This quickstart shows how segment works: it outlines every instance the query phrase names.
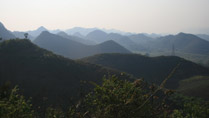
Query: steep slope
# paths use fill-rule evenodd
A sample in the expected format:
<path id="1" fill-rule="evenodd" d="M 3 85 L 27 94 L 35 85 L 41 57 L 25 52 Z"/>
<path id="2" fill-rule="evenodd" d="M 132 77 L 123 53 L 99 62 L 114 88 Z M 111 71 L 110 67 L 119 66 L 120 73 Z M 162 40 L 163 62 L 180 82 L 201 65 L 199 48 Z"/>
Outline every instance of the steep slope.
<path id="1" fill-rule="evenodd" d="M 81 85 L 80 82 L 83 81 L 93 81 L 97 83 L 101 82 L 101 78 L 105 75 L 110 74 L 115 74 L 122 78 L 131 79 L 126 75 L 122 75 L 117 71 L 98 66 L 91 64 L 81 62 L 77 62 L 54 54 L 46 50 L 42 49 L 35 45 L 28 40 L 25 39 L 21 40 L 10 40 L 0 43 L 0 85 L 8 81 L 12 83 L 12 85 L 19 85 L 24 95 L 33 97 L 33 103 L 37 103 L 34 105 L 39 105 L 43 103 L 46 104 L 54 103 L 59 104 L 65 103 L 66 104 L 70 103 L 71 97 L 75 98 L 78 97 L 80 92 L 84 92 L 80 89 L 87 90 L 90 88 L 89 84 Z M 43 99 L 47 99 L 48 100 L 43 102 Z"/>
<path id="2" fill-rule="evenodd" d="M 95 45 L 85 45 L 81 43 L 68 39 L 62 37 L 57 35 L 55 35 L 45 31 L 46 32 L 42 32 L 40 36 L 37 37 L 34 41 L 34 43 L 41 47 L 49 50 L 54 52 L 54 53 L 58 54 L 74 59 L 80 58 L 93 55 L 95 54 L 104 53 L 130 53 L 130 51 L 129 51 L 118 44 L 112 41 L 108 43 L 109 45 L 109 47 L 106 43 L 105 45 L 101 44 Z"/>
<path id="3" fill-rule="evenodd" d="M 100 65 L 116 69 L 132 74 L 137 77 L 142 77 L 149 82 L 153 82 L 159 84 L 167 77 L 174 67 L 175 68 L 180 62 L 180 66 L 172 77 L 168 81 L 166 85 L 167 87 L 172 88 L 177 88 L 178 86 L 178 82 L 183 79 L 196 75 L 209 75 L 209 69 L 206 68 L 191 62 L 178 57 L 163 57 L 165 56 L 158 57 L 154 57 L 152 58 L 140 55 L 134 54 L 99 54 L 101 55 L 96 55 L 94 56 L 81 59 L 82 61 Z"/>
<path id="4" fill-rule="evenodd" d="M 63 32 L 60 32 L 56 34 L 64 38 L 65 38 L 76 41 L 77 42 L 87 45 L 92 45 L 97 44 L 95 42 L 88 40 L 86 40 L 82 38 L 80 38 L 76 36 L 72 36 L 67 34 L 68 33 Z"/>
<path id="5" fill-rule="evenodd" d="M 15 38 L 15 37 L 10 31 L 6 29 L 4 25 L 0 22 L 0 38 L 2 38 L 4 40 Z"/>

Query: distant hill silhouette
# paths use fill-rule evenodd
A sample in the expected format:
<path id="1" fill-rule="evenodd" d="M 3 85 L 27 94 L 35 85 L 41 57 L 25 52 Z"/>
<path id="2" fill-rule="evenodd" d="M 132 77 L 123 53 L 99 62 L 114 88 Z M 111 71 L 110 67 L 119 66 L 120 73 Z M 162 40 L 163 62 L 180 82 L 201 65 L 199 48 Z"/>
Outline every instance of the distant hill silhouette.
<path id="1" fill-rule="evenodd" d="M 87 40 L 89 40 L 99 43 L 103 43 L 101 42 L 112 40 L 116 42 L 129 50 L 133 51 L 138 50 L 144 50 L 144 47 L 138 44 L 137 44 L 131 40 L 128 36 L 124 36 L 117 33 L 110 33 L 108 34 L 103 31 L 99 30 L 95 30 L 95 31 L 89 33 L 86 37 Z"/>
<path id="2" fill-rule="evenodd" d="M 10 32 L 10 31 L 6 29 L 4 25 L 0 22 L 0 38 L 2 38 L 4 40 L 12 39 L 16 37 Z"/>
<path id="3" fill-rule="evenodd" d="M 10 81 L 12 85 L 19 85 L 23 93 L 27 96 L 31 96 L 33 101 L 34 105 L 39 105 L 43 103 L 43 98 L 47 98 L 47 101 L 44 101 L 44 104 L 53 103 L 59 104 L 63 103 L 67 104 L 69 101 L 69 105 L 71 96 L 78 97 L 81 89 L 85 90 L 89 90 L 89 84 L 81 85 L 80 82 L 83 81 L 92 81 L 98 83 L 100 83 L 103 76 L 110 74 L 110 75 L 115 74 L 122 79 L 132 79 L 127 75 L 120 75 L 120 72 L 92 64 L 74 61 L 54 54 L 44 49 L 42 49 L 32 43 L 28 40 L 24 39 L 18 40 L 10 40 L 0 43 L 0 84 Z"/>
<path id="4" fill-rule="evenodd" d="M 192 62 L 185 60 L 181 58 L 172 56 L 168 57 L 163 56 L 159 57 L 148 57 L 140 55 L 134 54 L 99 54 L 97 55 L 81 59 L 81 61 L 97 64 L 108 67 L 120 70 L 121 71 L 126 72 L 132 74 L 137 77 L 144 77 L 145 80 L 149 82 L 153 82 L 159 84 L 167 77 L 174 67 L 176 67 L 178 63 L 182 64 L 180 66 L 172 77 L 168 81 L 166 85 L 166 87 L 171 88 L 177 88 L 178 86 L 178 82 L 183 79 L 196 75 L 209 75 L 209 69 L 201 66 Z"/>
<path id="5" fill-rule="evenodd" d="M 142 45 L 143 44 L 144 45 L 145 43 L 145 45 L 149 43 L 150 43 L 151 40 L 153 40 L 153 38 L 149 37 L 144 34 L 136 34 L 128 36 L 132 41 L 138 44 Z"/>
<path id="6" fill-rule="evenodd" d="M 95 45 L 85 45 L 81 43 L 77 42 L 73 40 L 67 39 L 57 35 L 49 33 L 50 32 L 44 31 L 46 32 L 42 32 L 34 41 L 34 43 L 41 47 L 49 50 L 61 55 L 74 59 L 80 58 L 93 55 L 95 54 L 104 53 L 130 53 L 130 51 L 129 51 L 123 47 L 113 41 L 108 42 L 110 43 L 106 43 Z"/>
<path id="7" fill-rule="evenodd" d="M 118 30 L 114 29 L 110 29 L 98 28 L 87 28 L 79 27 L 75 27 L 70 29 L 65 30 L 66 33 L 70 35 L 74 35 L 75 33 L 79 33 L 83 36 L 85 36 L 91 32 L 95 31 L 96 30 L 100 30 L 106 33 L 117 33 L 123 35 L 131 35 L 133 34 L 129 32 L 125 32 Z M 82 38 L 84 37 L 79 37 Z"/>
<path id="8" fill-rule="evenodd" d="M 60 32 L 58 33 L 57 34 L 57 35 L 62 36 L 64 38 L 65 38 L 76 41 L 76 42 L 80 42 L 80 43 L 88 45 L 92 45 L 97 44 L 95 42 L 88 40 L 86 40 L 82 38 L 75 36 L 68 35 L 68 34 L 64 32 Z"/>
<path id="9" fill-rule="evenodd" d="M 72 35 L 78 32 L 82 35 L 85 36 L 89 33 L 95 30 L 97 30 L 97 28 L 87 28 L 77 27 L 73 27 L 75 28 L 68 29 L 65 31 L 66 33 Z"/>
<path id="10" fill-rule="evenodd" d="M 40 35 L 43 31 L 49 31 L 44 27 L 43 26 L 39 27 L 39 28 L 35 30 L 27 31 L 28 33 L 34 37 L 36 37 Z"/>
<path id="11" fill-rule="evenodd" d="M 81 34 L 78 32 L 77 32 L 72 35 L 80 38 L 84 38 L 82 39 L 86 38 Z"/>
<path id="12" fill-rule="evenodd" d="M 97 43 L 101 43 L 109 40 L 107 38 L 107 33 L 104 32 L 100 30 L 96 30 L 94 31 L 93 31 L 86 35 L 86 39 L 91 40 Z"/>
<path id="13" fill-rule="evenodd" d="M 200 38 L 196 36 L 191 34 L 180 33 L 176 35 L 170 35 L 163 37 L 159 38 L 152 43 L 150 47 L 154 48 L 152 49 L 166 50 L 170 50 L 172 49 L 172 45 L 174 45 L 176 50 L 180 52 L 191 53 L 198 54 L 202 54 L 209 55 L 209 42 Z"/>

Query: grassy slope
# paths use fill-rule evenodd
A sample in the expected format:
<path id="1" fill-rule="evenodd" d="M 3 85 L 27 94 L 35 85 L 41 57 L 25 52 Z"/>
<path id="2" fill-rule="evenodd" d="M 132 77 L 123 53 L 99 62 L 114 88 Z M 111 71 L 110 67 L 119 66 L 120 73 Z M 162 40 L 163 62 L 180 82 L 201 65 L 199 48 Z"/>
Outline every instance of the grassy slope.
<path id="1" fill-rule="evenodd" d="M 177 88 L 177 92 L 178 91 L 186 95 L 192 96 L 206 98 L 204 99 L 209 99 L 209 91 L 208 93 L 209 87 L 209 76 L 196 76 L 180 81 L 179 83 L 179 87 Z"/>

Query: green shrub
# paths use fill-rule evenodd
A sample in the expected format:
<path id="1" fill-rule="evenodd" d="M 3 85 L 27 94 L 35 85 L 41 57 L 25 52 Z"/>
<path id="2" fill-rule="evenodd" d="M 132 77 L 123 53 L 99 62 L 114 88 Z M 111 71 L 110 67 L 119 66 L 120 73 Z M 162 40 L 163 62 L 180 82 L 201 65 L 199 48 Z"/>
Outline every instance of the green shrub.
<path id="1" fill-rule="evenodd" d="M 10 95 L 8 97 L 0 98 L 0 118 L 34 118 L 34 111 L 32 109 L 32 104 L 30 104 L 30 100 L 25 100 L 24 96 L 18 94 L 18 87 L 16 86 L 13 90 L 12 88 Z M 0 94 L 4 94 L 2 93 L 0 93 Z"/>

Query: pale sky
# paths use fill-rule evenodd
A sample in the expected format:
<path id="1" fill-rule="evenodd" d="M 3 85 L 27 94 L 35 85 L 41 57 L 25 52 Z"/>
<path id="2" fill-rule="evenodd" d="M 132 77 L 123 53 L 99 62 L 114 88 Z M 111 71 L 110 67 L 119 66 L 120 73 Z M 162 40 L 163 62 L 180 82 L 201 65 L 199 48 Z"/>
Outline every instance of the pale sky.
<path id="1" fill-rule="evenodd" d="M 180 32 L 201 33 L 209 33 L 209 0 L 0 0 L 0 20 L 6 27 L 8 29 L 12 31 L 21 31 L 32 30 L 36 29 L 40 26 L 43 26 L 49 29 L 67 29 L 75 27 L 81 27 L 90 28 L 94 27 L 110 29 L 117 29 L 123 31 L 141 33 L 141 32 L 152 33 L 176 33 Z"/>

